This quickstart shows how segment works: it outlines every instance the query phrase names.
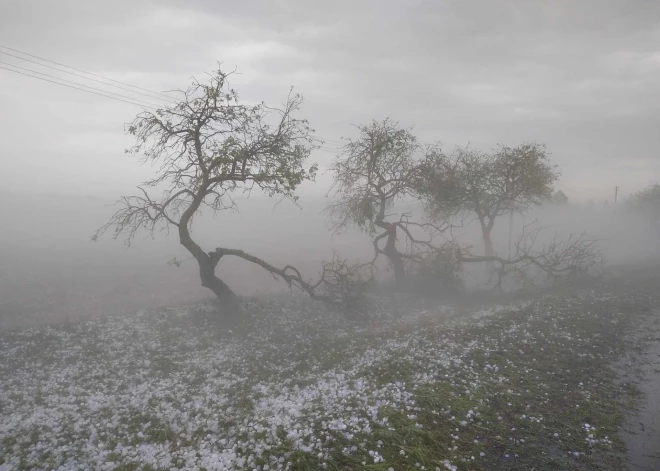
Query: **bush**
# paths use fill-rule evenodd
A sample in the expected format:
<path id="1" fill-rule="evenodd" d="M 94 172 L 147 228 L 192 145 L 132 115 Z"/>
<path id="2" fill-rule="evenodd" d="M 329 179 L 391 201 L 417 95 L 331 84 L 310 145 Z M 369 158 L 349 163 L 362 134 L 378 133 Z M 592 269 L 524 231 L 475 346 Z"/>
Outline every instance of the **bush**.
<path id="1" fill-rule="evenodd" d="M 455 292 L 460 292 L 464 289 L 463 282 L 459 276 L 460 264 L 454 255 L 455 251 L 453 245 L 442 248 L 433 252 L 425 257 L 417 264 L 416 269 L 410 278 L 410 287 L 411 291 L 430 296 L 444 295 Z"/>

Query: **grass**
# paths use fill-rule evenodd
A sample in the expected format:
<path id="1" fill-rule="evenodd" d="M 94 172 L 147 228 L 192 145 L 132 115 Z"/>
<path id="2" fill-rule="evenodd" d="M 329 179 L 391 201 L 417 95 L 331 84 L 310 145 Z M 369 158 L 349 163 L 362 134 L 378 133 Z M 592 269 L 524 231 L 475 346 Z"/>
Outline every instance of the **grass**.
<path id="1" fill-rule="evenodd" d="M 550 470 L 621 469 L 625 448 L 617 436 L 624 406 L 636 397 L 634 385 L 619 382 L 610 365 L 627 348 L 625 332 L 657 300 L 644 292 L 599 289 L 565 293 L 518 305 L 466 312 L 428 303 L 393 304 L 388 299 L 374 299 L 377 309 L 368 323 L 353 323 L 304 298 L 268 298 L 246 301 L 244 318 L 229 325 L 219 319 L 210 303 L 2 334 L 0 341 L 0 470 L 55 469 L 160 470 L 178 469 L 403 470 Z"/>

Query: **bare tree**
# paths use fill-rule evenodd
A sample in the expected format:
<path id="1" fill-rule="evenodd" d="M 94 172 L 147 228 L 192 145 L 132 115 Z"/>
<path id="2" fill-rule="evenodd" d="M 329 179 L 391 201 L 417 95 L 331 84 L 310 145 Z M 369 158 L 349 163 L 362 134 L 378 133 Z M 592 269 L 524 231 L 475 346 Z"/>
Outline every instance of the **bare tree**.
<path id="1" fill-rule="evenodd" d="M 332 261 L 323 263 L 322 272 L 318 285 L 314 290 L 312 296 L 337 307 L 344 313 L 353 313 L 365 309 L 365 293 L 374 276 L 372 267 L 367 264 L 350 264 L 345 260 L 333 254 Z"/>
<path id="2" fill-rule="evenodd" d="M 547 227 L 533 227 L 534 222 L 526 226 L 506 258 L 494 255 L 490 256 L 471 256 L 466 251 L 457 249 L 457 260 L 461 263 L 478 263 L 489 262 L 498 264 L 496 288 L 502 289 L 503 282 L 508 275 L 516 275 L 521 282 L 526 285 L 533 285 L 538 279 L 549 280 L 554 283 L 558 280 L 579 274 L 591 276 L 593 270 L 603 265 L 603 257 L 597 240 L 588 238 L 587 233 L 572 234 L 567 238 L 561 238 L 556 235 L 547 242 L 541 242 L 541 237 Z"/>
<path id="3" fill-rule="evenodd" d="M 488 154 L 465 148 L 459 148 L 450 156 L 439 153 L 432 154 L 424 164 L 420 186 L 420 192 L 423 196 L 428 212 L 436 217 L 444 218 L 457 212 L 474 213 L 480 225 L 484 244 L 484 254 L 489 257 L 495 255 L 491 235 L 497 218 L 514 211 L 521 212 L 531 206 L 539 204 L 551 197 L 553 185 L 560 175 L 555 166 L 550 165 L 544 144 L 526 143 L 515 147 L 500 146 L 495 152 Z"/>
<path id="4" fill-rule="evenodd" d="M 202 286 L 209 288 L 220 299 L 233 306 L 235 295 L 229 286 L 215 275 L 216 266 L 224 255 L 236 256 L 257 264 L 289 283 L 298 286 L 311 294 L 316 286 L 304 281 L 298 270 L 289 266 L 280 269 L 240 250 L 220 248 L 207 253 L 192 237 L 190 230 L 194 217 L 204 208 L 214 213 L 230 208 L 237 209 L 231 195 L 238 191 L 249 192 L 255 187 L 272 197 L 276 195 L 296 201 L 294 191 L 303 181 L 314 179 L 317 168 L 315 164 L 305 167 L 305 162 L 314 146 L 313 131 L 306 121 L 294 117 L 302 102 L 301 95 L 290 94 L 282 108 L 272 108 L 264 104 L 242 105 L 235 91 L 228 86 L 228 74 L 218 70 L 205 82 L 194 80 L 188 89 L 180 91 L 182 97 L 176 106 L 139 114 L 127 129 L 136 138 L 136 144 L 126 152 L 143 155 L 143 162 L 155 164 L 157 168 L 155 177 L 138 187 L 138 194 L 122 197 L 118 203 L 120 207 L 106 224 L 91 237 L 95 240 L 108 230 L 113 230 L 113 238 L 124 237 L 126 245 L 130 245 L 137 233 L 143 229 L 152 235 L 156 230 L 176 228 L 180 242 L 197 262 Z"/>
<path id="5" fill-rule="evenodd" d="M 430 241 L 424 241 L 413 236 L 412 227 L 430 229 L 432 233 L 442 232 L 445 228 L 411 222 L 408 215 L 400 215 L 399 219 L 392 220 L 393 215 L 386 212 L 394 203 L 408 196 L 415 196 L 417 191 L 416 183 L 419 178 L 420 163 L 426 155 L 439 152 L 435 146 L 422 147 L 410 130 L 400 128 L 398 124 L 388 118 L 380 122 L 374 121 L 369 125 L 359 126 L 360 136 L 347 142 L 342 153 L 333 163 L 330 169 L 334 176 L 334 182 L 331 191 L 336 200 L 325 210 L 329 213 L 335 232 L 353 224 L 373 237 L 374 261 L 380 255 L 385 255 L 392 267 L 396 284 L 402 287 L 406 274 L 406 261 L 419 256 L 415 251 L 403 252 L 397 246 L 398 237 L 405 239 L 406 243 L 430 249 Z"/>

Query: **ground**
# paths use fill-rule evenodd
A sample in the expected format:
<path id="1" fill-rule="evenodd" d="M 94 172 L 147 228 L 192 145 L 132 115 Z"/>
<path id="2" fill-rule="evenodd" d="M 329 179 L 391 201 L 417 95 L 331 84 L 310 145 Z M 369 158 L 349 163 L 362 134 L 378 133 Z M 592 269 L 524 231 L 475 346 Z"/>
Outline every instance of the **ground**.
<path id="1" fill-rule="evenodd" d="M 221 320 L 211 302 L 0 334 L 0 470 L 54 469 L 161 470 L 285 469 L 460 470 L 526 469 L 547 470 L 623 469 L 625 458 L 624 442 L 618 437 L 626 407 L 640 399 L 634 380 L 622 380 L 611 365 L 632 347 L 629 334 L 634 326 L 648 320 L 659 303 L 655 290 L 601 284 L 498 306 L 449 307 L 437 301 L 372 297 L 372 314 L 366 319 L 349 319 L 303 297 L 271 297 L 246 300 L 241 319 Z"/>
<path id="2" fill-rule="evenodd" d="M 636 325 L 631 331 L 630 338 L 634 347 L 628 349 L 626 353 L 615 366 L 618 375 L 622 381 L 631 382 L 639 387 L 640 400 L 636 402 L 635 407 L 630 409 L 626 415 L 621 432 L 622 437 L 627 447 L 629 460 L 629 468 L 636 471 L 657 471 L 660 467 L 660 309 L 656 309 L 654 315 Z"/>

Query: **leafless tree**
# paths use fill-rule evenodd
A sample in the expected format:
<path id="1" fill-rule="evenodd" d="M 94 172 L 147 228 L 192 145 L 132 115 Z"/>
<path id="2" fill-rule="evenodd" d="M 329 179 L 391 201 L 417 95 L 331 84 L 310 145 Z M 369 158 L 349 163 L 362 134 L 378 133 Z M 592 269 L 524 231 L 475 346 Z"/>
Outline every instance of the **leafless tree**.
<path id="1" fill-rule="evenodd" d="M 495 223 L 498 217 L 515 211 L 521 212 L 533 205 L 539 204 L 551 197 L 554 183 L 560 175 L 555 166 L 550 165 L 544 144 L 526 143 L 515 147 L 501 146 L 492 153 L 488 154 L 466 148 L 459 148 L 450 156 L 435 152 L 424 163 L 420 191 L 423 195 L 427 211 L 436 218 L 443 218 L 458 212 L 475 214 L 482 232 L 485 256 L 495 256 L 491 234 Z"/>
<path id="2" fill-rule="evenodd" d="M 549 242 L 541 242 L 541 236 L 549 228 L 543 227 L 533 227 L 535 223 L 527 225 L 511 249 L 507 258 L 494 255 L 488 256 L 470 256 L 465 250 L 457 249 L 457 260 L 461 263 L 478 263 L 489 262 L 497 264 L 497 281 L 495 287 L 501 290 L 504 280 L 509 275 L 515 275 L 526 285 L 532 285 L 537 281 L 549 279 L 553 283 L 560 279 L 580 274 L 592 277 L 592 272 L 603 264 L 603 257 L 597 240 L 589 238 L 586 233 L 572 234 L 567 238 L 561 238 L 556 235 L 551 238 Z"/>
<path id="3" fill-rule="evenodd" d="M 176 228 L 180 242 L 197 262 L 202 286 L 209 288 L 220 299 L 230 305 L 235 304 L 235 295 L 228 285 L 215 275 L 216 266 L 223 256 L 236 256 L 260 266 L 277 276 L 311 294 L 324 283 L 323 278 L 315 284 L 305 281 L 298 270 L 290 266 L 277 268 L 254 256 L 237 249 L 220 248 L 207 252 L 192 238 L 190 230 L 194 218 L 204 208 L 214 213 L 227 209 L 237 209 L 232 196 L 236 192 L 250 192 L 255 187 L 266 194 L 296 200 L 294 192 L 303 181 L 314 179 L 317 168 L 316 164 L 305 166 L 305 162 L 314 146 L 313 131 L 305 120 L 294 117 L 302 102 L 301 95 L 290 94 L 281 109 L 263 105 L 241 105 L 235 91 L 228 86 L 228 74 L 218 70 L 205 82 L 194 80 L 189 88 L 181 91 L 181 98 L 175 106 L 139 114 L 127 129 L 136 138 L 136 144 L 126 152 L 143 155 L 143 162 L 154 164 L 157 168 L 155 177 L 138 187 L 138 194 L 119 199 L 120 207 L 105 225 L 92 236 L 93 241 L 110 229 L 114 238 L 123 237 L 129 246 L 137 233 L 145 230 L 151 234 L 158 230 Z"/>
<path id="4" fill-rule="evenodd" d="M 420 164 L 428 155 L 439 152 L 437 146 L 421 146 L 409 129 L 403 129 L 389 118 L 379 122 L 373 121 L 370 125 L 358 126 L 360 137 L 347 141 L 342 153 L 333 163 L 330 169 L 334 176 L 334 182 L 331 191 L 336 200 L 327 207 L 334 231 L 338 231 L 350 225 L 355 225 L 361 230 L 373 236 L 374 260 L 380 255 L 386 256 L 393 270 L 396 285 L 402 286 L 406 275 L 406 261 L 421 257 L 417 250 L 431 250 L 431 242 L 416 238 L 411 230 L 415 226 L 419 229 L 430 230 L 431 234 L 442 232 L 445 228 L 428 224 L 419 224 L 410 220 L 410 215 L 388 214 L 387 210 L 396 202 L 406 197 L 416 196 Z M 412 250 L 403 252 L 396 245 L 400 237 Z"/>
<path id="5" fill-rule="evenodd" d="M 374 273 L 370 264 L 350 264 L 344 259 L 340 258 L 337 254 L 333 254 L 332 261 L 324 263 L 318 286 L 315 290 L 313 296 L 339 308 L 343 313 L 355 313 L 365 308 L 365 296 L 367 288 L 374 277 Z"/>

